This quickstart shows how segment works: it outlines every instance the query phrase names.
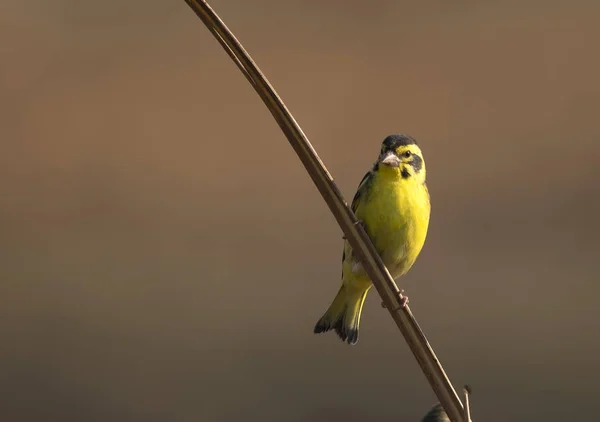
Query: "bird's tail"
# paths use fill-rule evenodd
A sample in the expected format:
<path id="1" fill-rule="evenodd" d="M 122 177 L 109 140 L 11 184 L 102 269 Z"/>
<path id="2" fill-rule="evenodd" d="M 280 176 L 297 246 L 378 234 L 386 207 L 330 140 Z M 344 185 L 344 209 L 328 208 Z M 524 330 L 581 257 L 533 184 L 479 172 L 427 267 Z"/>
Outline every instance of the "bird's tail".
<path id="1" fill-rule="evenodd" d="M 354 290 L 342 285 L 335 298 L 325 313 L 316 324 L 314 328 L 314 333 L 320 333 L 329 331 L 333 329 L 342 340 L 352 345 L 357 343 L 358 339 L 359 323 L 364 302 L 370 286 L 363 290 Z"/>

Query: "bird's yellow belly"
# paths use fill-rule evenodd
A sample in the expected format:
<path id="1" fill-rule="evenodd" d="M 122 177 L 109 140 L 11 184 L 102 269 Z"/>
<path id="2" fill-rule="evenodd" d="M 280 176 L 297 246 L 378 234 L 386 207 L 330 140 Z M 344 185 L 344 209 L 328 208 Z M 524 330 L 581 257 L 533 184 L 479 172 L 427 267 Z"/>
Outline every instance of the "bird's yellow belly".
<path id="1" fill-rule="evenodd" d="M 370 200 L 365 202 L 364 206 L 357 210 L 357 217 L 365 222 L 366 230 L 383 260 L 392 277 L 396 278 L 404 274 L 412 267 L 424 244 L 428 228 L 430 208 L 429 203 L 429 196 L 425 186 L 400 180 L 399 182 L 381 183 L 377 184 L 370 196 Z"/>

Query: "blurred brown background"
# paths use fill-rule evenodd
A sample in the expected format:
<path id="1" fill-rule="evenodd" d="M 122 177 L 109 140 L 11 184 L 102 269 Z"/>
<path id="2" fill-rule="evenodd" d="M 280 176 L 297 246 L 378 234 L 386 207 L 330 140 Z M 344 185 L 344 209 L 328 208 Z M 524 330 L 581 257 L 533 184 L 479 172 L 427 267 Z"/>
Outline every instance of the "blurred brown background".
<path id="1" fill-rule="evenodd" d="M 357 347 L 344 345 L 332 334 L 314 336 L 311 329 L 338 289 L 342 234 L 288 143 L 248 83 L 183 1 L 103 2 L 3 0 L 0 5 L 0 421 L 312 421 L 383 422 L 418 421 L 436 400 L 408 349 L 374 291 L 368 297 Z M 413 310 L 455 385 L 472 384 L 475 421 L 597 421 L 600 363 L 598 259 L 599 171 L 598 114 L 600 110 L 598 1 L 483 2 L 214 0 L 212 5 L 234 31 L 285 100 L 349 201 L 386 135 L 401 131 L 417 138 L 426 154 L 433 211 L 428 241 L 414 269 L 400 283 L 410 297 Z"/>

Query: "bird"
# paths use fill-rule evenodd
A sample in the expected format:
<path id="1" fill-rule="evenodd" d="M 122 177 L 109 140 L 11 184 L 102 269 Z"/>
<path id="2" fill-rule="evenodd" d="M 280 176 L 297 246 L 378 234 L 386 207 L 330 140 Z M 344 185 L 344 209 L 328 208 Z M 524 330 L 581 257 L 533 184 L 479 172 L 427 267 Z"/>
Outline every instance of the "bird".
<path id="1" fill-rule="evenodd" d="M 426 168 L 422 151 L 414 138 L 403 134 L 394 134 L 388 136 L 383 140 L 379 154 L 371 169 L 364 176 L 358 186 L 351 205 L 352 210 L 370 238 L 391 275 L 395 279 L 407 273 L 414 264 L 424 245 L 428 230 L 431 210 L 430 197 L 426 183 Z M 360 321 L 363 305 L 372 283 L 348 241 L 344 240 L 342 259 L 342 283 L 337 294 L 327 310 L 317 322 L 313 330 L 315 334 L 322 333 L 333 330 L 342 341 L 354 346 L 358 342 Z M 404 306 L 406 302 L 406 296 L 402 296 Z"/>
<path id="2" fill-rule="evenodd" d="M 441 404 L 437 402 L 437 404 L 433 406 L 430 410 L 424 417 L 421 422 L 451 422 L 447 414 Z"/>

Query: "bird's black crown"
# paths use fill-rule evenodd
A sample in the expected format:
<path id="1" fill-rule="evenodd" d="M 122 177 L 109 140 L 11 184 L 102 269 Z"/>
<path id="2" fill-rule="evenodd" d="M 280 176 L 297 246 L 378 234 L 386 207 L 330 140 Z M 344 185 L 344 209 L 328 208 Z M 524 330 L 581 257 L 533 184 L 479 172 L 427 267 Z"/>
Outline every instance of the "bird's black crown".
<path id="1" fill-rule="evenodd" d="M 399 134 L 395 134 L 389 136 L 385 138 L 382 144 L 382 151 L 384 152 L 391 151 L 395 151 L 399 146 L 415 145 L 417 144 L 416 140 L 407 135 Z"/>

